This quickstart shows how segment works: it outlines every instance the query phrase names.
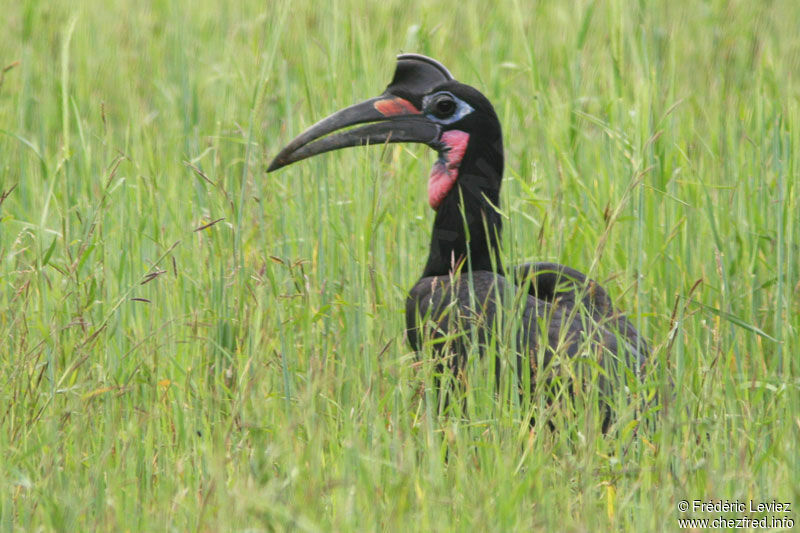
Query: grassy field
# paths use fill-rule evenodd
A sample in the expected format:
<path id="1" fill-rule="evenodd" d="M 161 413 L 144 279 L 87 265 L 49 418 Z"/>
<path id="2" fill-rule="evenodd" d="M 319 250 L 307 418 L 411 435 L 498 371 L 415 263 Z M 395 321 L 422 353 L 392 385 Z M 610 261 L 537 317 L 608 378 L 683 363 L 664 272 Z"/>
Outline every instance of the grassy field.
<path id="1" fill-rule="evenodd" d="M 526 2 L 441 4 L 392 0 L 371 3 L 339 2 L 44 2 L 25 0 L 6 5 L 0 41 L 0 412 L 0 530 L 503 531 L 677 530 L 679 517 L 718 517 L 720 513 L 678 511 L 680 499 L 792 502 L 791 512 L 766 514 L 800 521 L 800 260 L 800 34 L 797 2 Z M 383 91 L 401 51 L 431 54 L 494 101 L 505 132 L 506 172 L 503 194 L 506 263 L 552 259 L 589 272 L 600 280 L 650 341 L 659 366 L 647 379 L 666 400 L 657 427 L 637 430 L 622 419 L 606 436 L 582 410 L 551 412 L 554 430 L 528 426 L 525 415 L 486 394 L 471 402 L 469 416 L 436 416 L 431 365 L 411 352 L 403 337 L 403 300 L 424 266 L 432 217 L 424 189 L 435 155 L 419 145 L 340 151 L 266 175 L 268 160 L 295 134 L 332 111 Z"/>

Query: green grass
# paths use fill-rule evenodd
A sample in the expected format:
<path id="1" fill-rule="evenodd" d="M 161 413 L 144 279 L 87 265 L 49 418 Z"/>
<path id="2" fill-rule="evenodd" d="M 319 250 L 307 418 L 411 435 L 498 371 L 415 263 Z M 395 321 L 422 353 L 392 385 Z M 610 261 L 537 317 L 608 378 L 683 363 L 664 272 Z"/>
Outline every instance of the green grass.
<path id="1" fill-rule="evenodd" d="M 679 499 L 773 500 L 793 502 L 791 518 L 800 521 L 800 377 L 800 195 L 798 191 L 800 144 L 800 10 L 795 2 L 560 2 L 446 5 L 432 2 L 222 2 L 44 2 L 24 0 L 5 6 L 0 51 L 0 252 L 0 530 L 494 530 L 675 530 L 680 516 L 715 517 L 714 513 L 678 513 Z M 390 80 L 396 54 L 403 50 L 432 55 L 493 100 L 504 127 L 507 165 L 503 194 L 506 261 L 555 260 L 585 270 L 600 280 L 650 341 L 660 368 L 647 379 L 668 399 L 657 427 L 633 433 L 622 422 L 604 437 L 588 409 L 552 411 L 556 431 L 529 427 L 520 412 L 487 394 L 472 393 L 468 416 L 437 417 L 430 364 L 418 361 L 403 339 L 403 299 L 423 268 L 432 217 L 424 192 L 434 154 L 419 145 L 340 151 L 266 175 L 270 156 L 302 129 L 344 105 L 379 94 Z M 475 370 L 476 391 L 489 391 L 492 378 Z"/>

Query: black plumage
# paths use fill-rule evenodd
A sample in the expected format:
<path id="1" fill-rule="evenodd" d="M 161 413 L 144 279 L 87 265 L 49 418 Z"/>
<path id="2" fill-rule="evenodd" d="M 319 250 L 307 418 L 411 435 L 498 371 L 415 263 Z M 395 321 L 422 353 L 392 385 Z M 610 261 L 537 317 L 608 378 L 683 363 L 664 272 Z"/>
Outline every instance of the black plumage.
<path id="1" fill-rule="evenodd" d="M 338 112 L 308 129 L 283 149 L 269 167 L 271 171 L 304 158 L 341 147 L 392 142 L 423 142 L 440 154 L 429 180 L 429 202 L 436 212 L 432 230 L 429 255 L 421 278 L 410 291 L 406 304 L 407 335 L 413 349 L 422 351 L 425 338 L 447 340 L 430 344 L 438 355 L 451 355 L 449 366 L 458 373 L 474 341 L 482 354 L 501 329 L 499 310 L 518 309 L 512 347 L 519 375 L 547 368 L 557 354 L 572 358 L 582 355 L 594 359 L 605 371 L 596 382 L 609 394 L 624 368 L 639 376 L 649 357 L 649 348 L 627 318 L 616 309 L 603 287 L 572 268 L 553 263 L 533 263 L 507 269 L 502 265 L 499 242 L 503 224 L 499 209 L 504 160 L 501 126 L 491 103 L 478 90 L 454 80 L 445 67 L 430 58 L 411 54 L 399 56 L 394 79 L 382 95 Z M 336 131 L 359 123 L 367 125 L 341 131 Z"/>

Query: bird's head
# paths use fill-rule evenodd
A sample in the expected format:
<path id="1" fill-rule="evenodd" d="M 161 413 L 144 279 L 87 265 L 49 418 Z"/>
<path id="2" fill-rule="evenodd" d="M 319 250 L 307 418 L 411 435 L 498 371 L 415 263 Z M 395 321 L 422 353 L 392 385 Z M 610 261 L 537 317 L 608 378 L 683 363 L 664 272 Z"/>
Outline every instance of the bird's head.
<path id="1" fill-rule="evenodd" d="M 503 156 L 500 124 L 492 105 L 479 91 L 455 80 L 447 69 L 436 60 L 416 54 L 399 55 L 393 80 L 381 95 L 338 111 L 309 128 L 284 147 L 268 167 L 269 172 L 314 155 L 345 147 L 396 142 L 423 143 L 436 150 L 439 156 L 431 172 L 428 187 L 429 204 L 436 211 L 459 182 L 464 191 L 477 196 L 485 195 L 492 202 L 497 202 L 502 174 Z"/>

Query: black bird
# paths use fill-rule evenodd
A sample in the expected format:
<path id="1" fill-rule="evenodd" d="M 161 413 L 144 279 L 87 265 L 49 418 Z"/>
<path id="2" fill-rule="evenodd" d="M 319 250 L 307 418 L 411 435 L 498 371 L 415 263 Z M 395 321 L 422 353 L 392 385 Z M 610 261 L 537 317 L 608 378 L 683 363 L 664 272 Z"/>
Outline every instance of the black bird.
<path id="1" fill-rule="evenodd" d="M 394 78 L 382 95 L 338 111 L 311 127 L 288 144 L 269 165 L 268 172 L 320 153 L 351 146 L 397 142 L 425 143 L 439 153 L 428 182 L 428 202 L 436 212 L 427 262 L 420 280 L 412 287 L 406 303 L 407 336 L 412 347 L 419 352 L 426 337 L 447 341 L 433 344 L 435 352 L 453 354 L 450 364 L 454 370 L 462 368 L 471 343 L 477 340 L 481 353 L 500 329 L 498 307 L 504 303 L 506 310 L 522 297 L 514 343 L 518 377 L 530 368 L 529 379 L 537 368 L 546 368 L 557 353 L 569 357 L 585 356 L 599 362 L 604 370 L 598 380 L 605 393 L 613 392 L 614 377 L 640 374 L 649 356 L 649 348 L 632 325 L 613 305 L 604 288 L 571 267 L 553 263 L 532 263 L 505 270 L 498 250 L 501 231 L 500 192 L 504 161 L 501 127 L 492 105 L 480 91 L 456 81 L 447 69 L 436 60 L 417 54 L 399 55 Z M 607 404 L 604 425 L 609 423 Z M 366 125 L 338 131 L 361 123 Z"/>

